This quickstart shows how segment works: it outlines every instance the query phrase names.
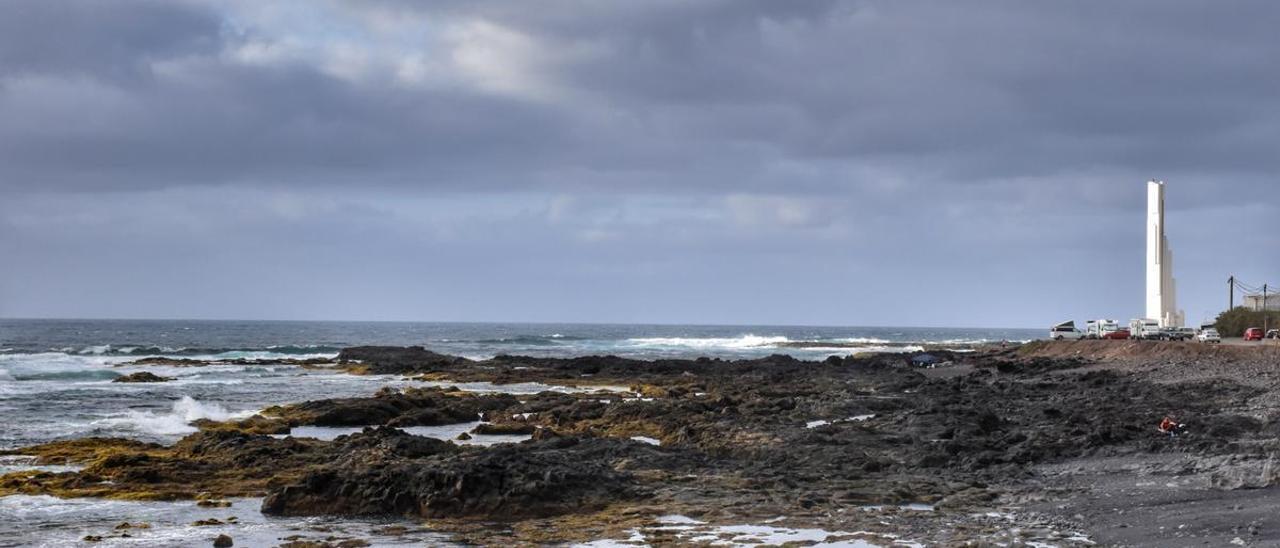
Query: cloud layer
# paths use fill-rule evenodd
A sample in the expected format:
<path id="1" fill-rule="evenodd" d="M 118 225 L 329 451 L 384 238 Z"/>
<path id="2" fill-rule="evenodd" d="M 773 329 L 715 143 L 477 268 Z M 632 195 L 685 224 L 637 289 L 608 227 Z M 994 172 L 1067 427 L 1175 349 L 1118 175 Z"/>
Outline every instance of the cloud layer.
<path id="1" fill-rule="evenodd" d="M 1280 41 L 1268 24 L 1280 10 L 1268 3 L 1049 3 L 657 1 L 620 5 L 572 0 L 545 2 L 97 2 L 62 0 L 0 4 L 0 249 L 13 265 L 0 275 L 0 315 L 540 320 L 1033 326 L 1067 317 L 1136 315 L 1141 308 L 1143 181 L 1154 176 L 1170 181 L 1171 234 L 1189 317 L 1196 320 L 1225 306 L 1225 276 L 1280 281 L 1275 236 L 1263 221 L 1280 207 L 1273 176 L 1280 167 L 1280 76 L 1270 58 Z"/>

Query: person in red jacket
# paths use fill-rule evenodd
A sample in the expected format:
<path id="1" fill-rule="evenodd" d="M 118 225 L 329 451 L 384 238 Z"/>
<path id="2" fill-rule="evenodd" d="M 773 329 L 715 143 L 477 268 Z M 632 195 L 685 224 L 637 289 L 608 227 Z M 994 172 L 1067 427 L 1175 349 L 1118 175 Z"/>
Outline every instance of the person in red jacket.
<path id="1" fill-rule="evenodd" d="M 1171 416 L 1165 416 L 1159 424 L 1158 429 L 1161 433 L 1169 434 L 1171 437 L 1177 435 L 1176 430 L 1183 425 L 1179 423 Z"/>

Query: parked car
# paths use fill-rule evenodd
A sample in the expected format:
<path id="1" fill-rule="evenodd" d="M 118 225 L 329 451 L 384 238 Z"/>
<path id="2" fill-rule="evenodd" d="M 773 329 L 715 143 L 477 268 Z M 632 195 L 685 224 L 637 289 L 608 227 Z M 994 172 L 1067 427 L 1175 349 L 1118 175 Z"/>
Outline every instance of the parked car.
<path id="1" fill-rule="evenodd" d="M 1266 333 L 1265 338 L 1268 339 L 1280 339 L 1280 329 L 1271 329 Z"/>
<path id="2" fill-rule="evenodd" d="M 1244 333 L 1244 337 L 1243 337 L 1245 341 L 1259 341 L 1263 340 L 1264 336 L 1264 332 L 1262 328 L 1252 327 L 1254 328 L 1248 328 Z"/>
<path id="3" fill-rule="evenodd" d="M 1125 328 L 1120 328 L 1113 331 L 1107 332 L 1102 335 L 1102 339 L 1113 340 L 1126 340 L 1132 338 L 1129 329 Z"/>
<path id="4" fill-rule="evenodd" d="M 1053 340 L 1078 340 L 1084 338 L 1084 333 L 1075 326 L 1074 321 L 1067 321 L 1051 327 L 1049 333 L 1049 338 Z"/>
<path id="5" fill-rule="evenodd" d="M 1220 343 L 1221 339 L 1216 329 L 1210 328 L 1206 329 L 1202 329 L 1198 335 L 1197 340 L 1202 343 Z"/>
<path id="6" fill-rule="evenodd" d="M 1168 327 L 1161 330 L 1161 338 L 1165 340 L 1176 341 L 1188 341 L 1197 337 L 1197 330 L 1193 328 L 1181 327 Z"/>

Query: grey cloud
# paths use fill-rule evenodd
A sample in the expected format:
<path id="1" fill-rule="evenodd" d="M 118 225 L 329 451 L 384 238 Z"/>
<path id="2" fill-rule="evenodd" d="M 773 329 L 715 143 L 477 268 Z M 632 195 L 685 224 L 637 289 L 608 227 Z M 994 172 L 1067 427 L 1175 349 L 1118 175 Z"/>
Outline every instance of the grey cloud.
<path id="1" fill-rule="evenodd" d="M 8 2 L 0 6 L 0 253 L 15 264 L 0 275 L 0 314 L 182 315 L 400 318 L 872 323 L 1040 324 L 1073 314 L 1128 314 L 1140 280 L 1142 181 L 1155 176 L 1172 182 L 1173 236 L 1193 317 L 1210 308 L 1223 271 L 1263 279 L 1280 265 L 1241 236 L 1275 213 L 1280 77 L 1269 58 L 1280 42 L 1270 26 L 1280 8 L 1261 1 L 1224 5 L 1174 1 L 1156 6 L 1107 2 L 634 2 L 381 2 L 317 3 L 319 17 L 350 17 L 340 27 L 381 16 L 415 29 L 408 52 L 425 58 L 420 81 L 397 81 L 395 52 L 370 48 L 371 67 L 333 67 L 322 46 L 362 38 L 313 36 L 216 2 Z M 533 82 L 495 82 L 457 67 L 452 32 L 482 22 L 520 37 L 516 44 L 480 43 L 478 68 Z M 1045 287 L 1061 288 L 1050 304 L 1026 304 Z M 242 50 L 261 46 L 276 58 L 244 59 Z M 935 291 L 924 305 L 911 297 L 919 288 Z M 135 281 L 121 272 L 151 264 Z"/>
<path id="2" fill-rule="evenodd" d="M 1167 2 L 1159 13 L 1100 2 L 1074 6 L 1013 2 L 982 10 L 952 3 L 836 2 L 799 3 L 753 2 L 646 3 L 606 9 L 598 5 L 477 2 L 407 4 L 425 27 L 445 21 L 486 20 L 525 34 L 550 50 L 584 46 L 591 53 L 543 66 L 544 76 L 569 94 L 544 103 L 471 90 L 462 84 L 425 89 L 401 87 L 385 80 L 344 81 L 301 59 L 248 67 L 226 55 L 247 38 L 220 26 L 215 5 L 130 2 L 108 10 L 74 4 L 10 3 L 4 20 L 14 28 L 44 31 L 6 33 L 5 65 L 45 77 L 35 83 L 11 75 L 0 82 L 0 156 L 9 185 L 130 187 L 239 181 L 285 184 L 351 183 L 500 188 L 504 185 L 590 186 L 620 179 L 647 188 L 705 187 L 780 184 L 769 176 L 771 163 L 795 161 L 826 168 L 827 188 L 850 183 L 839 167 L 854 162 L 927 182 L 1061 175 L 1085 168 L 1118 172 L 1213 171 L 1255 176 L 1279 168 L 1269 146 L 1279 122 L 1274 101 L 1280 79 L 1263 53 L 1279 46 L 1258 15 Z M 168 59 L 176 72 L 140 81 L 85 83 L 83 74 L 145 73 Z M 389 9 L 385 3 L 344 5 L 350 10 Z"/>
<path id="3" fill-rule="evenodd" d="M 221 41 L 222 19 L 216 14 L 185 3 L 156 0 L 130 0 L 107 2 L 88 0 L 49 0 L 32 2 L 6 2 L 0 5 L 0 77 L 35 74 L 52 74 L 118 80 L 148 76 L 147 61 L 191 54 L 215 53 Z"/>

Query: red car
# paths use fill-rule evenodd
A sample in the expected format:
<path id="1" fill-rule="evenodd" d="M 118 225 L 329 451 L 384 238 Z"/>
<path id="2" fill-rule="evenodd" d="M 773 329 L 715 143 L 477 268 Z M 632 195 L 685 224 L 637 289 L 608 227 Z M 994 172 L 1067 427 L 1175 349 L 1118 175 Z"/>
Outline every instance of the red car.
<path id="1" fill-rule="evenodd" d="M 1102 339 L 1113 340 L 1128 340 L 1131 336 L 1131 332 L 1127 329 L 1122 328 L 1115 331 L 1103 335 Z"/>
<path id="2" fill-rule="evenodd" d="M 1264 337 L 1264 332 L 1262 328 L 1248 328 L 1244 333 L 1244 341 L 1262 341 Z"/>

